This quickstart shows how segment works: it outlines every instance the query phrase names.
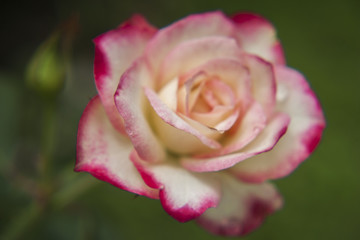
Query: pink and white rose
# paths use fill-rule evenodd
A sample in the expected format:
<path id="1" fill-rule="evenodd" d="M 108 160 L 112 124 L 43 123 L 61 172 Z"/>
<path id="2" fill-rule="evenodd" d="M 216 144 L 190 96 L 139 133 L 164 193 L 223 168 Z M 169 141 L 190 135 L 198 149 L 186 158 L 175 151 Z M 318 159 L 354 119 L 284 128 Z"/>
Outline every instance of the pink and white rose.
<path id="1" fill-rule="evenodd" d="M 241 13 L 229 18 L 219 11 L 188 16 L 160 30 L 152 26 L 140 15 L 136 15 L 115 29 L 98 36 L 95 40 L 94 76 L 98 94 L 88 104 L 80 120 L 78 134 L 76 171 L 85 171 L 100 179 L 130 192 L 160 200 L 166 212 L 179 221 L 183 222 L 193 219 L 212 233 L 224 235 L 243 235 L 255 229 L 267 215 L 282 207 L 282 198 L 272 184 L 266 181 L 287 176 L 304 160 L 309 156 L 319 142 L 325 123 L 322 110 L 316 97 L 302 74 L 286 66 L 282 48 L 271 23 L 258 15 Z"/>

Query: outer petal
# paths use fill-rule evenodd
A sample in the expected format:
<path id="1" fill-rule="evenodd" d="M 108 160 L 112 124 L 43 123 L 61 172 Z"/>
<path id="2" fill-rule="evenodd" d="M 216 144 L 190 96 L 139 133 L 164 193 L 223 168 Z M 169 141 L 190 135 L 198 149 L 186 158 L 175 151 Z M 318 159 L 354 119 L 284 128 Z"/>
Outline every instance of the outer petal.
<path id="1" fill-rule="evenodd" d="M 159 31 L 149 43 L 146 48 L 146 54 L 150 63 L 152 68 L 156 71 L 170 50 L 181 43 L 193 39 L 197 39 L 210 36 L 229 36 L 233 35 L 234 27 L 231 21 L 221 12 L 210 12 L 212 13 L 197 14 L 191 15 L 181 20 L 176 22 L 165 28 Z"/>
<path id="2" fill-rule="evenodd" d="M 275 72 L 278 83 L 278 93 L 277 97 L 278 101 L 278 110 L 285 112 L 290 116 L 291 122 L 286 133 L 283 137 L 270 152 L 263 153 L 240 163 L 231 169 L 240 179 L 250 182 L 261 182 L 268 179 L 274 179 L 282 177 L 290 173 L 303 161 L 308 157 L 318 144 L 325 126 L 325 122 L 321 107 L 316 97 L 310 88 L 308 84 L 302 75 L 294 70 L 284 67 L 276 66 Z"/>
<path id="3" fill-rule="evenodd" d="M 285 59 L 281 45 L 277 39 L 275 30 L 271 23 L 262 17 L 254 14 L 248 13 L 241 13 L 233 16 L 232 18 L 237 28 L 236 36 L 240 44 L 245 50 L 245 51 L 259 56 L 270 62 L 277 64 L 285 65 Z"/>
<path id="4" fill-rule="evenodd" d="M 96 86 L 102 102 L 113 126 L 120 132 L 124 132 L 123 125 L 123 121 L 116 108 L 113 98 L 119 82 L 120 77 L 124 72 L 142 52 L 147 42 L 157 30 L 148 24 L 145 19 L 139 15 L 134 15 L 129 21 L 120 26 L 116 29 L 103 34 L 94 39 L 95 47 L 94 73 Z"/>
<path id="5" fill-rule="evenodd" d="M 285 114 L 278 113 L 270 121 L 267 127 L 259 134 L 257 138 L 239 152 L 223 156 L 214 157 L 210 158 L 184 158 L 180 161 L 184 167 L 192 171 L 201 172 L 207 172 L 216 171 L 229 168 L 242 161 L 251 157 L 267 151 L 271 150 L 278 141 L 283 135 L 286 131 L 287 127 L 289 123 L 289 117 Z"/>
<path id="6" fill-rule="evenodd" d="M 141 174 L 144 180 L 149 186 L 160 190 L 160 200 L 166 212 L 180 222 L 186 222 L 199 216 L 205 212 L 208 208 L 217 206 L 220 196 L 219 182 L 214 176 L 214 174 L 201 174 L 189 172 L 178 165 L 170 162 L 158 164 L 151 164 L 141 161 L 135 152 L 132 152 L 131 158 Z"/>
<path id="7" fill-rule="evenodd" d="M 244 235 L 252 231 L 260 225 L 266 216 L 279 209 L 282 205 L 282 199 L 273 186 L 269 183 L 257 184 L 246 184 L 229 177 L 224 177 L 222 187 L 222 198 L 217 208 L 208 209 L 202 216 L 200 216 L 196 221 L 203 227 L 214 234 L 226 236 L 237 236 Z"/>
<path id="8" fill-rule="evenodd" d="M 151 85 L 151 74 L 143 60 L 139 58 L 128 71 L 122 75 L 118 88 L 115 94 L 115 104 L 125 123 L 125 130 L 133 144 L 135 149 L 143 160 L 155 162 L 164 160 L 165 156 L 165 151 L 162 145 L 153 133 L 145 116 L 147 113 L 143 110 L 145 107 L 145 96 L 143 92 L 143 87 Z"/>
<path id="9" fill-rule="evenodd" d="M 132 145 L 128 138 L 118 133 L 112 126 L 108 119 L 98 96 L 96 96 L 90 101 L 83 114 L 80 121 L 79 126 L 77 144 L 77 159 L 75 171 L 83 171 L 88 172 L 99 179 L 110 183 L 122 189 L 152 198 L 158 198 L 158 191 L 147 186 L 143 181 L 140 175 L 129 158 L 130 153 L 133 149 Z"/>

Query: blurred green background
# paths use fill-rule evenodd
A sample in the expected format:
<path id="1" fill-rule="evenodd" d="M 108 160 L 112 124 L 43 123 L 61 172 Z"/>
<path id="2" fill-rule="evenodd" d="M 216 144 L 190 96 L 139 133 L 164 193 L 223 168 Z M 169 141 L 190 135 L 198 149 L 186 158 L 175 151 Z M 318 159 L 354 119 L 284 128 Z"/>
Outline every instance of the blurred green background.
<path id="1" fill-rule="evenodd" d="M 288 177 L 275 181 L 285 200 L 284 208 L 268 218 L 258 230 L 243 238 L 248 240 L 263 239 L 360 239 L 360 181 L 359 177 L 360 165 L 360 96 L 358 92 L 360 87 L 360 0 L 327 1 L 304 0 L 300 1 L 183 0 L 179 1 L 157 0 L 110 1 L 80 0 L 58 0 L 50 1 L 15 1 L 10 5 L 3 5 L 1 14 L 0 75 L 0 234 L 10 231 L 13 237 L 19 233 L 20 239 L 212 239 L 222 239 L 209 234 L 192 222 L 180 224 L 165 213 L 158 201 L 141 197 L 135 198 L 133 194 L 118 189 L 108 184 L 96 180 L 84 173 L 74 173 L 76 137 L 78 121 L 89 99 L 96 94 L 92 72 L 94 49 L 91 39 L 98 35 L 115 27 L 135 13 L 141 13 L 157 27 L 163 27 L 180 18 L 192 13 L 219 9 L 228 14 L 244 11 L 256 12 L 266 17 L 275 25 L 284 48 L 288 65 L 303 72 L 322 103 L 327 121 L 327 126 L 320 145 L 313 155 Z M 46 113 L 45 97 L 40 98 L 27 89 L 24 78 L 26 66 L 37 48 L 54 30 L 61 23 L 72 17 L 77 17 L 79 25 L 66 70 L 65 86 L 56 100 L 57 112 L 52 114 L 56 122 L 52 136 L 55 140 L 51 165 L 51 175 L 56 176 L 49 187 L 54 204 L 46 208 L 42 214 L 38 215 L 37 207 L 32 205 L 33 196 L 40 202 L 46 201 L 48 195 L 37 192 L 35 178 L 39 162 L 39 154 L 44 144 L 38 139 L 44 139 L 41 132 L 46 126 Z M 74 189 L 62 189 L 67 182 L 74 182 Z"/>

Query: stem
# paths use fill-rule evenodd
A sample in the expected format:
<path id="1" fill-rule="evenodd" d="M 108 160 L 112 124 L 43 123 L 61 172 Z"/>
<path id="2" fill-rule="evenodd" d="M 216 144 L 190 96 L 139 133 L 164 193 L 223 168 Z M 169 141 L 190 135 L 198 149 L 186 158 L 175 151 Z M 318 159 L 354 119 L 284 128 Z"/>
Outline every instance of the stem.
<path id="1" fill-rule="evenodd" d="M 41 215 L 41 209 L 36 202 L 32 202 L 25 210 L 13 219 L 11 223 L 6 229 L 5 234 L 1 235 L 0 239 L 13 240 L 18 239 L 38 220 Z"/>
<path id="2" fill-rule="evenodd" d="M 1 235 L 0 234 L 0 239 L 13 240 L 20 239 L 41 217 L 46 207 L 46 211 L 58 211 L 66 207 L 83 194 L 87 191 L 96 186 L 97 186 L 100 181 L 97 181 L 87 175 L 80 174 L 74 179 L 73 179 L 51 196 L 48 203 L 48 208 L 43 205 L 39 205 L 39 203 L 34 201 L 10 222 L 10 224 L 5 228 L 5 232 Z"/>
<path id="3" fill-rule="evenodd" d="M 43 103 L 43 122 L 41 148 L 41 155 L 39 165 L 40 181 L 48 191 L 49 184 L 50 186 L 51 184 L 50 180 L 51 176 L 51 163 L 53 156 L 55 140 L 56 128 L 56 99 L 45 99 Z"/>
<path id="4" fill-rule="evenodd" d="M 82 175 L 79 175 L 73 180 L 64 187 L 58 191 L 53 196 L 50 203 L 53 210 L 59 210 L 67 206 L 82 194 L 98 184 L 99 182 L 92 178 L 87 175 L 86 175 L 80 174 Z"/>
<path id="5" fill-rule="evenodd" d="M 41 147 L 38 169 L 39 174 L 36 189 L 37 195 L 27 207 L 23 209 L 20 213 L 15 215 L 13 219 L 5 229 L 4 233 L 0 237 L 0 239 L 4 239 L 11 240 L 20 238 L 39 220 L 50 200 L 51 193 L 53 190 L 53 182 L 51 176 L 51 161 L 53 157 L 54 144 L 56 124 L 56 103 L 55 99 L 42 99 L 42 124 Z"/>

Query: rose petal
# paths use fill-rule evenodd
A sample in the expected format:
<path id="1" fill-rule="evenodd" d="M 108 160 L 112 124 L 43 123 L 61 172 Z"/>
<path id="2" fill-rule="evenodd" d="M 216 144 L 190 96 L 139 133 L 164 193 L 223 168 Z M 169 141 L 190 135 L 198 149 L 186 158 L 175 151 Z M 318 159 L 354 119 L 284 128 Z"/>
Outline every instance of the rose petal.
<path id="1" fill-rule="evenodd" d="M 174 23 L 158 32 L 151 40 L 146 48 L 146 54 L 153 70 L 157 71 L 161 63 L 170 50 L 181 43 L 193 39 L 198 39 L 203 37 L 216 36 L 230 36 L 233 34 L 234 28 L 230 20 L 229 20 L 221 11 L 191 15 Z"/>
<path id="2" fill-rule="evenodd" d="M 162 86 L 163 84 L 179 75 L 183 74 L 196 67 L 204 64 L 208 61 L 214 59 L 220 58 L 239 59 L 242 53 L 242 51 L 237 44 L 235 40 L 227 37 L 215 36 L 209 37 L 189 40 L 178 45 L 165 56 L 159 69 L 158 86 Z"/>
<path id="3" fill-rule="evenodd" d="M 285 59 L 282 48 L 280 43 L 276 37 L 276 32 L 272 24 L 262 17 L 261 16 L 249 13 L 240 13 L 233 16 L 232 19 L 237 27 L 236 36 L 240 44 L 245 51 L 259 56 L 264 59 L 273 63 L 278 64 L 285 65 Z"/>
<path id="4" fill-rule="evenodd" d="M 196 156 L 202 158 L 207 158 L 211 157 L 220 156 L 240 150 L 248 144 L 257 137 L 260 132 L 265 128 L 267 119 L 264 112 L 262 108 L 258 103 L 254 102 L 249 108 L 241 120 L 236 129 L 231 129 L 229 133 L 226 134 L 222 143 L 224 147 L 214 152 L 202 155 Z"/>
<path id="5" fill-rule="evenodd" d="M 239 152 L 227 155 L 215 157 L 203 158 L 182 158 L 181 163 L 186 169 L 197 172 L 206 172 L 217 171 L 229 168 L 242 161 L 251 157 L 267 151 L 271 150 L 285 132 L 290 120 L 286 114 L 278 113 L 270 120 L 266 128 L 249 144 Z"/>
<path id="6" fill-rule="evenodd" d="M 159 117 L 165 122 L 175 128 L 190 134 L 194 136 L 199 139 L 202 143 L 210 148 L 219 148 L 221 145 L 216 141 L 206 136 L 199 131 L 187 122 L 185 121 L 173 111 L 165 104 L 161 101 L 155 92 L 149 88 L 145 88 L 145 93 L 151 105 Z M 177 149 L 172 149 L 173 148 L 170 144 L 174 141 L 170 140 L 175 137 L 178 142 L 179 140 L 179 135 L 168 134 L 162 142 L 173 150 L 177 152 L 179 147 L 178 143 L 175 147 Z M 161 131 L 160 137 L 165 135 L 167 128 L 159 128 L 158 131 Z M 181 150 L 187 150 L 182 147 Z M 159 120 L 154 119 L 155 122 Z M 212 131 L 209 128 L 208 131 Z"/>
<path id="7" fill-rule="evenodd" d="M 240 111 L 239 107 L 236 107 L 233 111 L 231 115 L 230 115 L 225 119 L 219 123 L 215 126 L 214 125 L 214 129 L 218 130 L 219 132 L 223 133 L 228 130 L 232 128 L 230 127 L 233 127 L 240 115 Z"/>
<path id="8" fill-rule="evenodd" d="M 245 108 L 253 101 L 252 98 L 253 96 L 257 102 L 253 102 L 247 110 L 245 109 L 245 113 L 243 117 L 238 119 L 238 123 L 235 123 L 234 126 L 239 126 L 229 130 L 224 140 L 223 144 L 224 148 L 211 154 L 206 155 L 207 157 L 214 156 L 218 156 L 240 150 L 242 148 L 252 141 L 266 125 L 267 118 L 274 108 L 276 99 L 276 85 L 272 66 L 268 63 L 255 56 L 245 55 L 244 57 L 250 70 L 251 80 L 251 88 L 252 96 L 245 96 L 250 94 L 244 90 L 250 91 L 246 80 L 239 88 L 242 89 L 240 96 L 244 96 L 241 101 L 245 103 Z M 230 78 L 227 76 L 221 78 L 229 80 Z M 215 67 L 211 67 L 211 69 L 216 69 Z M 229 70 L 226 72 L 229 75 Z"/>
<path id="9" fill-rule="evenodd" d="M 238 109 L 234 109 L 234 107 L 226 106 L 215 106 L 210 112 L 206 113 L 202 113 L 194 112 L 196 113 L 191 113 L 191 118 L 204 124 L 205 125 L 217 130 L 218 131 L 222 133 L 230 128 L 236 121 L 240 111 Z"/>
<path id="10" fill-rule="evenodd" d="M 166 84 L 159 92 L 159 97 L 171 110 L 175 111 L 177 107 L 177 99 L 178 83 L 178 79 L 174 78 L 176 79 L 174 79 Z"/>
<path id="11" fill-rule="evenodd" d="M 124 133 L 123 120 L 116 108 L 113 98 L 121 75 L 143 51 L 144 48 L 148 40 L 153 36 L 156 31 L 156 29 L 149 25 L 143 17 L 139 15 L 134 15 L 129 21 L 120 26 L 116 29 L 103 34 L 94 39 L 95 47 L 94 73 L 96 86 L 102 102 L 113 126 L 120 132 Z"/>
<path id="12" fill-rule="evenodd" d="M 246 63 L 247 61 L 247 66 L 250 70 L 251 82 L 252 85 L 251 90 L 256 101 L 262 105 L 263 109 L 268 117 L 273 111 L 276 104 L 276 83 L 273 68 L 271 64 L 253 55 L 245 55 Z"/>
<path id="13" fill-rule="evenodd" d="M 296 71 L 286 67 L 277 66 L 275 69 L 276 78 L 278 82 L 278 110 L 285 112 L 290 116 L 291 122 L 286 133 L 282 138 L 270 152 L 264 153 L 242 162 L 235 166 L 231 169 L 239 178 L 249 182 L 261 182 L 270 179 L 274 179 L 282 177 L 290 173 L 304 160 L 309 156 L 316 146 L 321 138 L 322 132 L 325 126 L 325 122 L 321 107 L 316 97 L 310 88 L 308 84 L 302 75 Z"/>
<path id="14" fill-rule="evenodd" d="M 146 115 L 143 109 L 146 102 L 142 87 L 151 85 L 151 75 L 141 58 L 138 61 L 134 62 L 133 66 L 126 71 L 122 76 L 117 90 L 115 94 L 115 103 L 117 108 L 124 120 L 125 126 L 125 130 L 133 144 L 135 149 L 143 160 L 150 161 L 162 161 L 165 156 L 165 151 L 162 145 L 156 137 L 151 129 L 147 120 L 145 117 Z"/>
<path id="15" fill-rule="evenodd" d="M 88 172 L 99 179 L 110 183 L 120 188 L 134 193 L 152 198 L 158 198 L 158 191 L 147 186 L 142 179 L 140 175 L 129 158 L 129 156 L 133 148 L 131 143 L 127 137 L 117 132 L 112 126 L 106 115 L 105 111 L 98 96 L 96 96 L 90 101 L 83 114 L 80 121 L 79 126 L 77 142 L 77 160 L 75 170 Z"/>
<path id="16" fill-rule="evenodd" d="M 208 88 L 213 94 L 218 103 L 215 104 L 217 105 L 232 106 L 234 105 L 236 101 L 235 96 L 231 88 L 226 84 L 218 79 L 214 79 L 214 80 L 207 81 L 206 85 L 210 86 Z"/>
<path id="17" fill-rule="evenodd" d="M 259 184 L 247 184 L 237 181 L 233 178 L 227 177 L 223 177 L 222 192 L 222 197 L 219 205 L 215 208 L 208 209 L 207 211 L 196 220 L 200 225 L 212 233 L 225 236 L 239 236 L 244 235 L 252 231 L 262 223 L 265 217 L 282 207 L 282 199 L 272 184 L 267 183 Z"/>
<path id="18" fill-rule="evenodd" d="M 204 174 L 192 173 L 184 169 L 180 166 L 174 163 L 169 161 L 165 163 L 157 164 L 149 164 L 143 161 L 142 162 L 134 151 L 130 157 L 141 174 L 144 180 L 149 186 L 160 190 L 160 200 L 166 212 L 180 222 L 186 222 L 199 216 L 209 208 L 217 206 L 220 196 L 220 190 L 218 180 L 211 174 Z"/>
<path id="19" fill-rule="evenodd" d="M 185 116 L 189 116 L 190 112 L 195 108 L 195 106 L 199 109 L 204 109 L 209 110 L 209 108 L 205 102 L 206 101 L 201 101 L 201 100 L 200 96 L 205 84 L 206 84 L 206 80 L 207 76 L 202 72 L 197 72 L 182 84 L 183 78 L 179 78 L 179 84 L 181 87 L 178 92 L 178 103 L 177 110 L 178 112 L 187 115 Z"/>
<path id="20" fill-rule="evenodd" d="M 198 102 L 193 110 L 190 102 L 189 106 L 191 112 L 190 112 L 189 116 L 193 119 L 202 123 L 221 132 L 228 130 L 236 121 L 238 117 L 240 112 L 239 107 L 236 106 L 236 99 L 234 94 L 231 88 L 226 84 L 218 79 L 209 79 L 202 85 L 206 86 L 201 90 L 201 94 L 202 98 L 211 109 L 210 111 L 196 111 L 196 109 Z M 193 91 L 189 94 L 193 95 L 194 94 L 199 95 L 198 91 Z"/>
<path id="21" fill-rule="evenodd" d="M 235 96 L 236 103 L 240 103 L 242 109 L 244 112 L 253 101 L 251 89 L 251 81 L 249 72 L 246 63 L 242 57 L 238 59 L 221 58 L 215 59 L 210 60 L 203 64 L 189 71 L 181 76 L 180 83 L 181 84 L 182 79 L 190 79 L 195 76 L 211 79 L 217 79 L 225 84 L 230 87 Z"/>

